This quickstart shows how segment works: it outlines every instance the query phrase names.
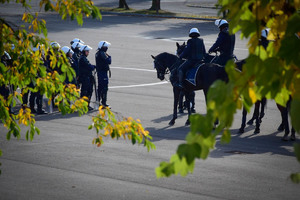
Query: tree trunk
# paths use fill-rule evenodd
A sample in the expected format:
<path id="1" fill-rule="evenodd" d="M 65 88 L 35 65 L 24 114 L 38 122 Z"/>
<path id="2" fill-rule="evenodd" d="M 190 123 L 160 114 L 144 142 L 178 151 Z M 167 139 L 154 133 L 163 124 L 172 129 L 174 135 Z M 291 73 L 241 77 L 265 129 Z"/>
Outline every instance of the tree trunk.
<path id="1" fill-rule="evenodd" d="M 158 13 L 158 10 L 162 9 L 160 7 L 160 0 L 152 0 L 152 5 L 150 9 L 148 10 L 156 10 Z"/>
<path id="2" fill-rule="evenodd" d="M 126 8 L 124 9 L 129 10 L 130 9 L 126 1 L 127 0 L 119 0 L 119 8 Z"/>

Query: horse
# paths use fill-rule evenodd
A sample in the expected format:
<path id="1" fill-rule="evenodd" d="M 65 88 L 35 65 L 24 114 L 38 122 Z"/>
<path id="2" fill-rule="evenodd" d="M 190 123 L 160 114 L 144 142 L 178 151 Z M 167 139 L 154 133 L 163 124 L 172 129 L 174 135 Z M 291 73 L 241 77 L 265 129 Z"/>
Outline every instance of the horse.
<path id="1" fill-rule="evenodd" d="M 262 100 L 258 100 L 255 104 L 255 107 L 252 119 L 250 119 L 247 123 L 248 125 L 252 125 L 254 120 L 256 121 L 256 127 L 254 133 L 256 134 L 260 132 L 260 124 L 264 115 L 264 110 L 266 103 L 266 98 L 262 98 Z M 246 125 L 246 120 L 247 112 L 245 108 L 243 108 L 242 117 L 242 122 L 241 126 L 239 130 L 239 133 L 244 133 L 244 129 Z M 245 60 L 238 60 L 234 55 L 235 60 L 236 68 L 241 71 L 242 71 L 243 64 L 245 64 Z M 176 54 L 179 55 L 181 54 L 186 46 L 185 42 L 181 45 L 178 43 L 176 43 L 177 49 Z M 204 62 L 208 63 L 212 63 L 216 59 L 217 55 L 214 56 L 210 55 L 206 55 L 205 58 Z M 259 110 L 261 106 L 261 111 L 259 111 Z"/>
<path id="2" fill-rule="evenodd" d="M 207 97 L 207 94 L 210 87 L 216 80 L 221 80 L 226 82 L 228 81 L 228 77 L 224 67 L 217 64 L 211 63 L 199 63 L 193 68 L 196 72 L 194 78 L 195 82 L 190 82 L 189 80 L 185 79 L 183 83 L 185 95 L 187 100 L 188 116 L 190 116 L 191 112 L 189 106 L 189 99 L 188 94 L 192 91 L 199 90 L 203 90 L 206 101 Z M 173 107 L 173 116 L 168 125 L 174 125 L 177 118 L 177 107 L 180 93 L 181 89 L 177 85 L 178 79 L 177 74 L 178 68 L 183 61 L 176 55 L 164 52 L 155 56 L 151 55 L 154 60 L 154 66 L 157 72 L 157 78 L 161 80 L 161 81 L 165 79 L 165 74 L 171 73 L 170 80 L 173 87 L 174 102 Z M 188 118 L 185 124 L 188 125 L 190 124 L 189 120 Z"/>

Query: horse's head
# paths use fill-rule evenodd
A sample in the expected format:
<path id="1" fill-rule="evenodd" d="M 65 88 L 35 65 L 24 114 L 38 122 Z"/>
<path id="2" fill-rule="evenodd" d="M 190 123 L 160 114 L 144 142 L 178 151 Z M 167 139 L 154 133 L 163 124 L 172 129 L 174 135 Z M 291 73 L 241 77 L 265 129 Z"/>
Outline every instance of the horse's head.
<path id="1" fill-rule="evenodd" d="M 186 46 L 185 41 L 181 46 L 177 41 L 176 43 L 177 48 L 176 53 L 177 57 L 178 56 L 182 53 Z"/>
<path id="2" fill-rule="evenodd" d="M 161 80 L 161 81 L 165 79 L 165 74 L 167 73 L 166 71 L 167 67 L 164 66 L 159 60 L 157 56 L 156 57 L 152 55 L 151 56 L 154 60 L 154 68 L 156 69 L 157 73 L 157 78 Z"/>

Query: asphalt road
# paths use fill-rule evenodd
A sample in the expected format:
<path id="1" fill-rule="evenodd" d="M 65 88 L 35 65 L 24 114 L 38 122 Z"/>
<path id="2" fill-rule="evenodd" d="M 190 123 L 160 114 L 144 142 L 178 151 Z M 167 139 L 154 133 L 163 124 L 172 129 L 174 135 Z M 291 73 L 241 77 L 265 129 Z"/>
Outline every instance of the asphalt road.
<path id="1" fill-rule="evenodd" d="M 207 160 L 197 161 L 194 173 L 184 178 L 179 176 L 157 179 L 155 175 L 155 168 L 163 161 L 167 161 L 176 150 L 178 145 L 182 143 L 190 128 L 185 126 L 186 114 L 180 115 L 174 126 L 170 127 L 168 123 L 171 118 L 173 97 L 171 85 L 167 82 L 160 82 L 156 77 L 151 56 L 165 51 L 171 53 L 175 52 L 175 42 L 187 41 L 189 28 L 198 27 L 208 49 L 214 42 L 218 31 L 212 22 L 207 21 L 104 15 L 102 21 L 86 19 L 82 27 L 77 27 L 76 22 L 68 21 L 61 22 L 57 15 L 46 15 L 49 37 L 63 45 L 67 45 L 76 36 L 94 48 L 88 57 L 93 64 L 98 41 L 105 40 L 113 43 L 108 52 L 112 57 L 112 75 L 108 97 L 108 102 L 119 117 L 128 116 L 139 119 L 152 136 L 156 149 L 149 152 L 143 146 L 131 145 L 130 141 L 106 139 L 104 145 L 99 148 L 92 145 L 92 140 L 95 136 L 95 132 L 87 129 L 97 111 L 90 112 L 80 118 L 75 114 L 63 116 L 56 112 L 48 115 L 36 117 L 37 125 L 41 130 L 41 135 L 35 137 L 32 142 L 25 140 L 25 134 L 18 140 L 14 138 L 7 142 L 5 138 L 6 129 L 0 125 L 0 147 L 4 155 L 0 158 L 2 173 L 0 177 L 0 199 L 99 199 L 265 199 L 298 199 L 300 194 L 299 185 L 292 184 L 288 177 L 293 172 L 300 170 L 292 149 L 293 142 L 284 142 L 280 140 L 283 134 L 276 131 L 281 120 L 280 115 L 273 101 L 268 102 L 265 117 L 261 126 L 261 133 L 254 136 L 254 126 L 248 126 L 244 135 L 236 134 L 241 122 L 241 111 L 237 113 L 231 130 L 232 140 L 230 144 L 223 145 L 218 142 Z M 241 59 L 247 57 L 246 41 L 240 40 L 238 36 L 235 53 Z M 197 91 L 196 96 L 196 109 L 198 113 L 205 114 L 205 105 L 202 91 Z"/>

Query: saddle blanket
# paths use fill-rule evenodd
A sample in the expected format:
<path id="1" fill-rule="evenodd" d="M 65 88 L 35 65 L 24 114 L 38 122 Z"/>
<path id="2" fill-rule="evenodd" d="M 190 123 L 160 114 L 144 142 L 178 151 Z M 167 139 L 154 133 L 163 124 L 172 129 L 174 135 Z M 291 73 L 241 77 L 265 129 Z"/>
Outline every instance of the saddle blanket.
<path id="1" fill-rule="evenodd" d="M 186 79 L 185 80 L 189 82 L 195 86 L 196 86 L 196 76 L 198 71 L 202 65 L 204 65 L 204 62 L 203 64 L 196 66 L 198 67 L 194 67 L 189 70 L 188 71 L 186 75 Z"/>

